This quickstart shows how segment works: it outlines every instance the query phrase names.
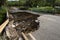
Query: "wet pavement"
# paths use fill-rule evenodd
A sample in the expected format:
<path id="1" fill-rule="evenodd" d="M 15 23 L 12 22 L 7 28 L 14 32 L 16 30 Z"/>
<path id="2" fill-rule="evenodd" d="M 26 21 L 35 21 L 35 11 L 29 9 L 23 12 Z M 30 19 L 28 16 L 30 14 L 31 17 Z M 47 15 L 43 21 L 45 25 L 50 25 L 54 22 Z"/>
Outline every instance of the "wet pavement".
<path id="1" fill-rule="evenodd" d="M 31 34 L 37 39 L 35 40 L 60 40 L 60 16 L 48 15 L 43 15 L 37 19 L 41 20 L 40 21 L 40 26 L 39 30 L 36 31 Z"/>

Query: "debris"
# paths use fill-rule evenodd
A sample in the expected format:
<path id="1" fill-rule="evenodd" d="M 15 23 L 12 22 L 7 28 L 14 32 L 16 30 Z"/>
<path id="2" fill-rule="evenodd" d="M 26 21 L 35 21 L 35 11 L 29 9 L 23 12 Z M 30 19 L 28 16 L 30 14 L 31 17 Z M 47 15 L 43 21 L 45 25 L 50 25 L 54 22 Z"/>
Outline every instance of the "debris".
<path id="1" fill-rule="evenodd" d="M 39 20 L 37 18 L 40 16 L 35 14 L 23 12 L 18 12 L 20 13 L 10 13 L 9 16 L 9 23 L 5 29 L 5 34 L 6 38 L 5 36 L 6 40 L 18 40 L 22 39 L 23 40 L 21 36 L 22 36 L 22 32 L 26 34 L 27 34 L 36 30 L 39 28 Z M 3 34 L 3 36 L 4 36 L 4 35 Z"/>
<path id="2" fill-rule="evenodd" d="M 9 21 L 13 20 L 15 21 L 11 24 L 15 24 L 13 26 L 17 25 L 16 26 L 15 29 L 18 31 L 22 32 L 27 33 L 37 30 L 39 26 L 39 22 L 37 18 L 40 16 L 35 14 L 23 12 L 18 12 L 20 13 L 10 13 L 11 16 L 10 17 L 11 20 Z"/>

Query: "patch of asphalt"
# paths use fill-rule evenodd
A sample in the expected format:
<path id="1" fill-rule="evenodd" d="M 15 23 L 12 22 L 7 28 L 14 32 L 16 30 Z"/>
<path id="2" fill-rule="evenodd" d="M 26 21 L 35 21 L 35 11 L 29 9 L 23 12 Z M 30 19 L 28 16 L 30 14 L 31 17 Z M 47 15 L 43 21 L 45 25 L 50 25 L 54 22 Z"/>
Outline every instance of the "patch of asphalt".
<path id="1" fill-rule="evenodd" d="M 33 36 L 38 40 L 60 40 L 60 16 L 50 15 L 43 15 L 38 18 L 40 21 L 40 27 L 37 31 L 33 32 L 32 33 Z"/>

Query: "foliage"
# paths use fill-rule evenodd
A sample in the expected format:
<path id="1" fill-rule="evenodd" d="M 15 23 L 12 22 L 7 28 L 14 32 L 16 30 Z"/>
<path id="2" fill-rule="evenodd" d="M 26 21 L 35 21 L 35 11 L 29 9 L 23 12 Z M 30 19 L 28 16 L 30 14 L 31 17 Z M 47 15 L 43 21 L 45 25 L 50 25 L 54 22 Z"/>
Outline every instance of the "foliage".
<path id="1" fill-rule="evenodd" d="M 0 25 L 6 18 L 6 9 L 4 7 L 0 7 Z"/>
<path id="2" fill-rule="evenodd" d="M 40 12 L 51 13 L 55 10 L 53 9 L 55 8 L 51 7 L 45 6 L 47 7 L 43 7 L 35 8 L 29 8 L 29 10 L 37 12 Z"/>
<path id="3" fill-rule="evenodd" d="M 8 1 L 7 4 L 9 6 L 21 6 L 25 4 L 26 0 L 20 0 L 18 1 Z"/>
<path id="4" fill-rule="evenodd" d="M 32 0 L 27 0 L 25 4 L 26 6 L 29 6 L 29 7 L 37 7 L 39 5 L 41 6 L 41 5 L 45 5 L 42 2 L 45 2 L 43 0 L 33 0 L 33 1 Z M 41 5 L 40 5 L 41 4 Z"/>
<path id="5" fill-rule="evenodd" d="M 55 5 L 55 1 L 57 0 L 32 0 L 34 1 L 30 0 L 27 0 L 25 5 L 28 6 L 32 7 L 43 6 L 50 6 L 54 7 Z"/>
<path id="6" fill-rule="evenodd" d="M 60 6 L 60 0 L 56 0 L 55 3 L 56 6 Z"/>
<path id="7" fill-rule="evenodd" d="M 11 6 L 11 5 L 14 6 L 14 5 L 19 6 L 26 6 L 31 7 L 35 7 L 40 6 L 38 7 L 45 6 L 52 6 L 53 7 L 57 5 L 60 5 L 60 0 L 20 0 L 18 1 L 8 1 L 7 4 Z"/>
<path id="8" fill-rule="evenodd" d="M 57 0 L 46 0 L 46 5 L 48 5 L 49 7 L 49 5 L 53 7 L 55 6 L 55 1 Z"/>
<path id="9" fill-rule="evenodd" d="M 56 6 L 58 7 L 55 7 L 55 13 L 60 14 L 60 6 Z"/>
<path id="10" fill-rule="evenodd" d="M 0 8 L 3 4 L 4 6 L 7 0 L 0 0 Z"/>
<path id="11" fill-rule="evenodd" d="M 19 9 L 22 10 L 27 10 L 29 7 L 24 6 L 20 6 Z"/>
<path id="12" fill-rule="evenodd" d="M 19 2 L 15 1 L 8 1 L 7 4 L 9 6 L 16 6 L 20 5 Z"/>

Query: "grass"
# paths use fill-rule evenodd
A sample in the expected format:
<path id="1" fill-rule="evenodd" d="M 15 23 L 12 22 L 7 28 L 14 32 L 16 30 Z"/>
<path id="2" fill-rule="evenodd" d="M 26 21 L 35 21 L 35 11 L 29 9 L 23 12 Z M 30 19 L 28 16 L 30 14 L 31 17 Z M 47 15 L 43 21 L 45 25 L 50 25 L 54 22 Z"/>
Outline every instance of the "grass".
<path id="1" fill-rule="evenodd" d="M 30 8 L 29 9 L 29 10 L 37 12 L 42 12 L 47 13 L 51 13 L 55 10 L 54 9 L 53 7 L 45 6 L 47 7 L 42 7 L 34 8 L 36 7 Z"/>

